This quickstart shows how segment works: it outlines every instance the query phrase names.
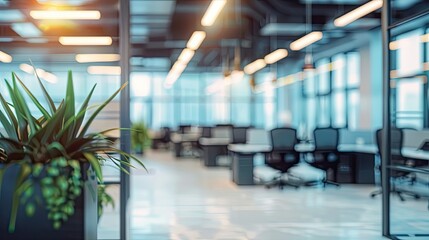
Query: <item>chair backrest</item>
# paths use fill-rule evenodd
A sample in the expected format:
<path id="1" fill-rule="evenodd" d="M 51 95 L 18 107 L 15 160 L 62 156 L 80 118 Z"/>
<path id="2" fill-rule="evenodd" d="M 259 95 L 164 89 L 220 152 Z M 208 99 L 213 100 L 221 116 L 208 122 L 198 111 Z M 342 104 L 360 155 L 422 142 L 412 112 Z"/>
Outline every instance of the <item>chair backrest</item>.
<path id="1" fill-rule="evenodd" d="M 391 128 L 390 131 L 390 145 L 391 157 L 392 161 L 398 160 L 403 161 L 402 151 L 403 139 L 403 130 L 399 128 Z M 378 129 L 376 132 L 376 136 L 377 144 L 379 151 L 379 152 L 381 156 L 381 151 L 382 139 L 383 129 Z"/>
<path id="2" fill-rule="evenodd" d="M 337 151 L 337 149 L 339 141 L 339 130 L 335 128 L 316 128 L 313 133 L 314 135 L 315 147 L 315 151 Z"/>
<path id="3" fill-rule="evenodd" d="M 234 127 L 232 130 L 232 143 L 237 144 L 242 144 L 246 143 L 247 137 L 246 139 L 247 129 L 249 128 L 245 127 Z"/>
<path id="4" fill-rule="evenodd" d="M 252 129 L 248 129 L 246 135 L 246 144 L 263 145 L 271 145 L 271 143 L 270 134 L 264 129 L 260 129 L 250 128 Z"/>
<path id="5" fill-rule="evenodd" d="M 180 125 L 179 128 L 179 133 L 187 133 L 191 131 L 191 125 Z"/>
<path id="6" fill-rule="evenodd" d="M 212 129 L 211 130 L 211 137 L 214 138 L 224 138 L 231 139 L 232 137 L 232 128 L 229 126 L 217 126 Z"/>
<path id="7" fill-rule="evenodd" d="M 201 137 L 208 138 L 212 137 L 211 136 L 211 133 L 212 127 L 202 127 L 202 132 Z"/>
<path id="8" fill-rule="evenodd" d="M 272 151 L 294 151 L 295 144 L 297 143 L 297 133 L 296 129 L 290 128 L 277 128 L 271 130 L 271 137 Z"/>
<path id="9" fill-rule="evenodd" d="M 171 131 L 169 127 L 164 127 L 162 128 L 163 136 L 163 141 L 165 142 L 169 142 L 170 140 L 171 135 Z"/>

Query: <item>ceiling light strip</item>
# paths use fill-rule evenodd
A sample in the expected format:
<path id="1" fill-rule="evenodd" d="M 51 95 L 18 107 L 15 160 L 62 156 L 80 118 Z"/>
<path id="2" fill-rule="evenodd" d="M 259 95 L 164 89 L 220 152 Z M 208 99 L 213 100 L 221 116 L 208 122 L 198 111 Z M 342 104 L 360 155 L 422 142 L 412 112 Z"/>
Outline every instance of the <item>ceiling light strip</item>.
<path id="1" fill-rule="evenodd" d="M 264 57 L 264 61 L 268 64 L 273 64 L 284 58 L 288 56 L 288 51 L 285 49 L 278 49 L 268 54 Z"/>
<path id="2" fill-rule="evenodd" d="M 80 63 L 97 62 L 112 62 L 119 61 L 120 59 L 120 55 L 118 54 L 77 54 L 75 57 L 76 61 Z"/>
<path id="3" fill-rule="evenodd" d="M 32 10 L 34 11 L 30 11 L 30 16 L 34 19 L 56 20 L 99 20 L 101 17 L 100 11 L 93 10 L 73 11 L 57 11 L 53 10 L 51 11 L 47 10 L 49 11 Z"/>
<path id="4" fill-rule="evenodd" d="M 70 37 L 66 36 L 62 36 L 60 37 L 59 38 L 59 42 L 63 45 L 111 45 L 112 43 L 112 38 L 108 36 L 92 36 L 94 37 L 78 36 Z"/>
<path id="5" fill-rule="evenodd" d="M 259 59 L 250 63 L 244 67 L 244 72 L 249 75 L 250 75 L 260 70 L 266 66 L 264 59 Z"/>
<path id="6" fill-rule="evenodd" d="M 225 0 L 212 0 L 210 4 L 201 21 L 201 25 L 206 27 L 211 26 L 213 25 L 221 11 L 225 5 L 227 1 Z"/>
<path id="7" fill-rule="evenodd" d="M 296 51 L 298 51 L 320 40 L 323 38 L 323 33 L 319 31 L 315 31 L 313 32 L 312 32 L 291 43 L 290 46 L 291 50 Z"/>
<path id="8" fill-rule="evenodd" d="M 0 62 L 7 63 L 13 62 L 11 61 L 13 60 L 12 56 L 2 51 L 0 51 Z"/>
<path id="9" fill-rule="evenodd" d="M 187 43 L 186 47 L 190 49 L 195 51 L 196 50 L 199 48 L 206 36 L 206 33 L 203 31 L 195 31 L 192 35 Z"/>
<path id="10" fill-rule="evenodd" d="M 368 14 L 377 10 L 381 8 L 383 4 L 383 0 L 373 0 L 353 10 L 334 20 L 334 25 L 337 27 L 343 27 Z"/>

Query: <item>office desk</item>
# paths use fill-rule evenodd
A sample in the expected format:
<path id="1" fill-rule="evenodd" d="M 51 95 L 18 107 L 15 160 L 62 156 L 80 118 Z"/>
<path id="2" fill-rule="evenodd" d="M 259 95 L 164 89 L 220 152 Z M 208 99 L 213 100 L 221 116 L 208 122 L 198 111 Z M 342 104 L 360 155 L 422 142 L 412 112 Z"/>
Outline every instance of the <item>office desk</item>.
<path id="1" fill-rule="evenodd" d="M 378 147 L 373 144 L 340 144 L 338 147 L 338 151 L 340 154 L 340 160 L 338 172 L 339 176 L 337 175 L 338 180 L 343 179 L 342 182 L 351 182 L 361 184 L 372 184 L 375 182 L 374 173 L 375 160 L 375 156 L 378 152 Z M 313 152 L 315 148 L 314 144 L 308 143 L 300 143 L 295 146 L 295 151 L 303 153 L 308 153 Z M 351 156 L 351 160 L 344 159 L 344 156 Z"/>
<path id="2" fill-rule="evenodd" d="M 171 137 L 171 141 L 173 142 L 174 146 L 175 156 L 177 157 L 181 157 L 181 153 L 183 149 L 183 143 L 197 143 L 199 138 L 200 138 L 200 134 L 198 133 L 186 133 L 182 134 L 178 133 L 173 133 Z"/>
<path id="3" fill-rule="evenodd" d="M 238 185 L 254 185 L 253 176 L 253 169 L 254 167 L 253 162 L 253 158 L 255 154 L 260 153 L 265 153 L 270 152 L 272 147 L 269 145 L 242 144 L 228 144 L 228 150 L 233 154 L 232 171 L 232 181 Z"/>
<path id="4" fill-rule="evenodd" d="M 419 149 L 404 147 L 406 148 L 402 148 L 402 155 L 407 158 L 419 160 L 424 160 L 429 161 L 429 151 L 419 150 Z"/>
<path id="5" fill-rule="evenodd" d="M 207 166 L 217 166 L 216 159 L 219 155 L 223 155 L 227 154 L 227 147 L 230 142 L 230 138 L 200 138 L 199 142 L 201 146 L 203 151 L 203 155 L 204 165 Z"/>

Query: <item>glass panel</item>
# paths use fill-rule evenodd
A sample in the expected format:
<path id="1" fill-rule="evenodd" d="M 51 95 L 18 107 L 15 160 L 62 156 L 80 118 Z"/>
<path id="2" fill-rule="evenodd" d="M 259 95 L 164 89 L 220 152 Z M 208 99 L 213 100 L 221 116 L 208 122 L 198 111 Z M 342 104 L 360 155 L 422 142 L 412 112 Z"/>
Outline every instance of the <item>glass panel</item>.
<path id="1" fill-rule="evenodd" d="M 331 115 L 329 103 L 329 96 L 324 96 L 319 98 L 319 108 L 318 112 L 319 116 L 317 117 L 318 123 L 318 127 L 325 127 L 329 126 L 330 122 L 330 117 Z"/>
<path id="2" fill-rule="evenodd" d="M 334 103 L 333 106 L 334 110 L 333 115 L 333 126 L 336 127 L 345 127 L 346 123 L 346 107 L 345 105 L 346 99 L 344 90 L 339 92 L 334 92 L 333 95 L 333 99 Z"/>
<path id="3" fill-rule="evenodd" d="M 317 62 L 317 69 L 318 77 L 317 81 L 318 91 L 319 94 L 325 94 L 329 92 L 330 90 L 330 64 L 329 59 L 323 59 Z"/>
<path id="4" fill-rule="evenodd" d="M 396 72 L 398 76 L 407 76 L 418 73 L 422 70 L 423 50 L 423 46 L 421 43 L 421 36 L 423 33 L 421 29 L 404 34 L 400 36 L 392 43 L 391 43 L 397 51 L 397 72 Z"/>
<path id="5" fill-rule="evenodd" d="M 397 95 L 396 96 L 396 115 L 397 123 L 396 123 L 398 127 L 409 127 L 419 129 L 423 129 L 423 91 L 422 78 L 408 78 L 406 79 L 398 80 L 396 86 Z"/>
<path id="6" fill-rule="evenodd" d="M 347 77 L 347 86 L 350 87 L 358 87 L 360 83 L 360 57 L 359 53 L 355 52 L 352 52 L 347 54 L 347 70 L 348 68 Z"/>
<path id="7" fill-rule="evenodd" d="M 336 89 L 341 89 L 345 87 L 345 64 L 346 60 L 344 54 L 340 54 L 333 57 L 333 61 L 332 65 L 333 71 L 333 88 Z"/>
<path id="8" fill-rule="evenodd" d="M 356 130 L 358 128 L 359 116 L 359 91 L 357 90 L 351 90 L 353 91 L 349 91 L 348 98 L 348 107 L 347 105 L 348 113 L 348 129 L 352 130 Z"/>

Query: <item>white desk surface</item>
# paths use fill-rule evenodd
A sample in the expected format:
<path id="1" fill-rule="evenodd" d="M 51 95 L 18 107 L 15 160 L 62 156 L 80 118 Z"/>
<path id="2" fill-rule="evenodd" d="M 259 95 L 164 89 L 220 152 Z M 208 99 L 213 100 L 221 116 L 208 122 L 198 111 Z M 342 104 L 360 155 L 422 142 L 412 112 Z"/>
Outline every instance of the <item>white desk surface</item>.
<path id="1" fill-rule="evenodd" d="M 429 151 L 418 150 L 418 149 L 406 147 L 404 148 L 402 148 L 402 155 L 405 157 L 415 159 L 424 160 L 428 160 L 429 162 Z"/>
<path id="2" fill-rule="evenodd" d="M 228 138 L 200 138 L 199 141 L 200 144 L 203 145 L 228 145 L 230 143 L 230 139 Z"/>
<path id="3" fill-rule="evenodd" d="M 338 147 L 338 151 L 343 152 L 352 152 L 363 153 L 376 154 L 378 153 L 378 149 L 376 145 L 370 144 L 340 144 Z M 315 148 L 314 144 L 306 143 L 301 143 L 294 146 L 296 151 L 305 153 L 306 152 L 312 152 Z"/>
<path id="4" fill-rule="evenodd" d="M 199 139 L 200 135 L 199 133 L 187 133 L 183 134 L 177 133 L 173 133 L 171 137 L 171 140 L 176 143 L 178 142 L 189 141 L 197 141 Z"/>
<path id="5" fill-rule="evenodd" d="M 228 146 L 228 150 L 239 153 L 257 153 L 270 152 L 272 148 L 270 145 L 243 144 L 229 144 Z"/>

